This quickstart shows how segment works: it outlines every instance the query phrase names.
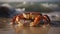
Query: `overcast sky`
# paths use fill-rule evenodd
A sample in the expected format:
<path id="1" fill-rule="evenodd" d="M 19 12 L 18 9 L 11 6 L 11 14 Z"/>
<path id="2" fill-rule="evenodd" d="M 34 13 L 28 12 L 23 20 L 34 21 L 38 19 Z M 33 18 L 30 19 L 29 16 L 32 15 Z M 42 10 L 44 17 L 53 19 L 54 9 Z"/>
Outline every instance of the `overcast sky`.
<path id="1" fill-rule="evenodd" d="M 46 1 L 50 1 L 55 2 L 56 1 L 60 1 L 60 0 L 0 0 L 0 2 L 16 2 L 27 1 L 36 1 L 34 2 L 38 1 L 41 2 Z"/>

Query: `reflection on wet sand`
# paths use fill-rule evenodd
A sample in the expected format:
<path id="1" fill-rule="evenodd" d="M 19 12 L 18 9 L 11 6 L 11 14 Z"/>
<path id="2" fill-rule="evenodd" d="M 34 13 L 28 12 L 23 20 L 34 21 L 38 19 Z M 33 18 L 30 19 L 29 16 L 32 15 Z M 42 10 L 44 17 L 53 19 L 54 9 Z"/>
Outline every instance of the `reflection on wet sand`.
<path id="1" fill-rule="evenodd" d="M 0 30 L 4 30 L 5 31 L 9 29 L 9 24 L 7 23 L 9 23 L 8 19 L 4 18 L 1 18 L 0 16 Z"/>
<path id="2" fill-rule="evenodd" d="M 0 18 L 0 34 L 60 34 L 60 21 L 52 21 L 50 25 L 47 26 L 47 24 L 45 28 L 44 26 L 40 24 L 42 26 L 38 27 L 22 27 L 14 25 L 11 25 L 10 23 L 10 19 L 2 18 Z"/>
<path id="3" fill-rule="evenodd" d="M 9 20 L 11 19 L 0 18 L 0 27 L 1 25 L 0 30 L 0 34 L 4 34 L 5 33 L 6 34 L 47 34 L 50 28 L 50 26 L 49 25 L 44 28 L 42 27 L 23 27 L 12 25 L 10 25 L 10 21 Z M 12 27 L 11 28 L 11 26 L 12 26 Z M 4 33 L 3 33 L 3 32 L 4 32 Z"/>
<path id="4" fill-rule="evenodd" d="M 16 33 L 17 34 L 47 34 L 50 28 L 50 26 L 48 25 L 49 26 L 45 25 L 46 27 L 45 28 L 41 27 L 26 27 L 14 26 L 15 25 L 12 26 Z"/>

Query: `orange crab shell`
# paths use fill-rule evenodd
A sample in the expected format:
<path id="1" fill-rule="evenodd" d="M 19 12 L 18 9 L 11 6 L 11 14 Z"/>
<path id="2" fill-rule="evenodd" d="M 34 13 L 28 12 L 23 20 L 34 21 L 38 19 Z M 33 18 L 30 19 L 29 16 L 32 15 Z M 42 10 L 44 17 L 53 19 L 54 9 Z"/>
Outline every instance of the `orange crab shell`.
<path id="1" fill-rule="evenodd" d="M 45 21 L 50 22 L 49 20 L 50 20 L 48 16 L 47 18 L 47 15 L 42 16 L 42 14 L 38 12 L 26 12 L 27 15 L 28 13 L 30 17 L 30 14 L 33 14 L 37 16 L 34 17 L 34 21 L 29 24 L 29 26 L 37 26 L 35 25 L 39 24 L 39 21 L 40 23 L 41 19 L 45 19 Z M 19 21 L 21 20 L 19 19 L 24 19 L 25 17 L 21 14 L 16 16 L 15 16 L 12 21 L 14 23 L 16 20 L 18 24 L 19 23 L 21 23 Z M 28 18 L 30 19 L 32 18 Z M 32 16 L 31 15 L 31 17 L 32 17 Z M 18 17 L 18 18 L 17 19 L 17 17 Z"/>

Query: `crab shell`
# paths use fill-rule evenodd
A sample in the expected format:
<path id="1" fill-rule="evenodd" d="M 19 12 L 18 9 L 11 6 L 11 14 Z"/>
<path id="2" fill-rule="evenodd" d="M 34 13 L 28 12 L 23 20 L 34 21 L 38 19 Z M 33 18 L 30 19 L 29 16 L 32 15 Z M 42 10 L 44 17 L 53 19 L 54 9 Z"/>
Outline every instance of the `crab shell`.
<path id="1" fill-rule="evenodd" d="M 15 22 L 19 24 L 21 26 L 26 26 L 19 21 L 22 19 L 27 19 L 27 20 L 32 19 L 33 21 L 31 23 L 30 22 L 28 26 L 34 26 L 38 25 L 41 21 L 43 19 L 44 24 L 50 24 L 50 20 L 49 16 L 45 15 L 43 15 L 39 12 L 28 12 L 18 15 L 16 15 L 12 20 L 12 24 L 16 23 Z M 29 14 L 28 16 L 30 17 L 28 18 L 26 16 L 26 14 Z M 34 17 L 32 16 L 34 13 L 35 16 Z M 26 22 L 25 24 L 27 24 Z M 31 18 L 32 17 L 34 18 Z"/>

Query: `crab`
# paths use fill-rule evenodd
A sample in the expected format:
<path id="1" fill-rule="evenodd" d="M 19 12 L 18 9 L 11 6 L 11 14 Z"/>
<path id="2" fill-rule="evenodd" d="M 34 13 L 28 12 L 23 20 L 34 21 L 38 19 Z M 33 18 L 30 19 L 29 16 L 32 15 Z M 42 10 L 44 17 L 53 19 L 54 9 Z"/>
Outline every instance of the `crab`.
<path id="1" fill-rule="evenodd" d="M 43 15 L 39 12 L 24 12 L 26 13 L 19 14 L 14 17 L 13 16 L 12 23 L 13 24 L 19 24 L 21 26 L 28 26 L 26 25 L 30 26 L 34 26 L 38 25 L 42 20 L 44 24 L 50 24 L 50 19 L 48 15 Z M 26 20 L 28 21 L 25 21 Z M 23 23 L 22 24 L 22 22 L 23 22 Z"/>

